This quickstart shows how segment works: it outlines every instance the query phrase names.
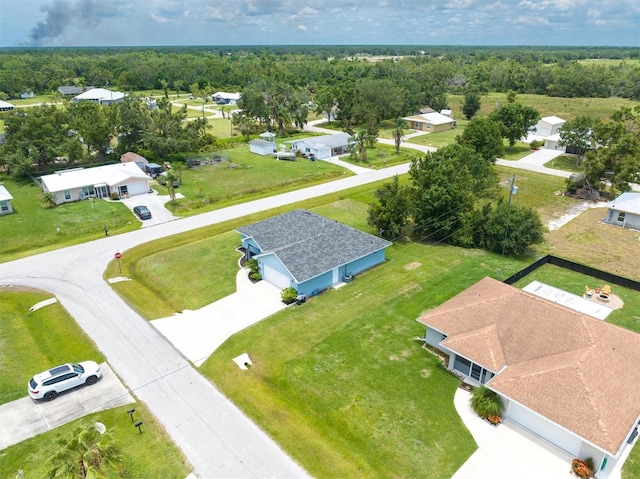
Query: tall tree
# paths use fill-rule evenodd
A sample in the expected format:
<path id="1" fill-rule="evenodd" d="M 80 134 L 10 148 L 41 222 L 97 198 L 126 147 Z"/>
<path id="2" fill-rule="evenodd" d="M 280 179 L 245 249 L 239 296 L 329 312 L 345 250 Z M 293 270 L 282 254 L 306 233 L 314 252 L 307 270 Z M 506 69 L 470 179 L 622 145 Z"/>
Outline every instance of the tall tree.
<path id="1" fill-rule="evenodd" d="M 460 160 L 461 147 L 457 145 L 449 145 L 423 157 L 413 160 L 409 172 L 412 182 L 412 193 L 414 204 L 414 222 L 416 226 L 416 234 L 420 237 L 425 237 L 442 240 L 450 237 L 461 227 L 463 218 L 473 209 L 475 199 L 470 187 L 473 179 L 469 171 Z"/>
<path id="2" fill-rule="evenodd" d="M 86 101 L 70 105 L 69 112 L 71 116 L 70 126 L 75 130 L 82 139 L 87 148 L 87 155 L 92 156 L 96 153 L 103 158 L 115 133 L 116 123 L 117 108 L 110 106 L 102 106 L 96 103 Z"/>
<path id="3" fill-rule="evenodd" d="M 564 146 L 571 152 L 576 154 L 576 165 L 580 165 L 582 157 L 591 145 L 591 135 L 596 122 L 594 118 L 587 116 L 580 116 L 568 121 L 561 127 L 560 134 L 560 140 L 559 145 Z"/>
<path id="4" fill-rule="evenodd" d="M 384 185 L 379 189 L 375 191 L 374 195 L 377 201 L 371 205 L 369 211 L 368 224 L 376 228 L 382 237 L 389 239 L 395 238 L 399 236 L 406 225 L 411 214 L 411 191 L 409 187 L 400 185 L 398 176 L 396 175 L 391 182 Z"/>
<path id="5" fill-rule="evenodd" d="M 481 106 L 481 99 L 480 95 L 478 91 L 474 89 L 469 88 L 465 90 L 462 111 L 466 119 L 470 120 L 477 112 Z"/>
<path id="6" fill-rule="evenodd" d="M 502 125 L 502 137 L 508 140 L 510 149 L 514 146 L 516 141 L 526 136 L 530 128 L 534 126 L 540 117 L 538 112 L 534 109 L 515 102 L 511 102 L 502 106 L 491 114 L 490 118 Z"/>
<path id="7" fill-rule="evenodd" d="M 461 135 L 457 136 L 456 141 L 460 144 L 470 147 L 485 159 L 493 163 L 501 156 L 503 148 L 502 131 L 500 124 L 493 120 L 487 117 L 474 117 L 468 124 Z"/>
<path id="8" fill-rule="evenodd" d="M 142 146 L 145 132 L 150 127 L 151 119 L 151 112 L 144 100 L 134 95 L 127 95 L 120 104 L 114 105 L 118 110 L 118 118 L 116 130 L 118 141 L 116 151 L 121 154 L 130 151 L 137 152 Z"/>
<path id="9" fill-rule="evenodd" d="M 392 131 L 392 135 L 394 139 L 396 153 L 399 153 L 401 143 L 405 134 L 404 130 L 408 127 L 407 121 L 402 118 L 398 117 L 394 128 Z"/>

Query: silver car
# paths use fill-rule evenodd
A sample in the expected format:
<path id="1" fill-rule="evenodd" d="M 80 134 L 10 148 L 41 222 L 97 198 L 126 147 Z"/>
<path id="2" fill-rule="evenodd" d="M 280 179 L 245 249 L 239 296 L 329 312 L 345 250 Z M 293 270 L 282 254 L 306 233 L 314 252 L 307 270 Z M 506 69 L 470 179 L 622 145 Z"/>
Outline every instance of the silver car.
<path id="1" fill-rule="evenodd" d="M 28 383 L 28 390 L 29 396 L 33 399 L 43 399 L 49 401 L 53 400 L 59 393 L 85 384 L 90 385 L 95 384 L 102 375 L 99 365 L 93 361 L 87 361 L 79 363 L 69 363 L 58 366 L 33 376 Z"/>

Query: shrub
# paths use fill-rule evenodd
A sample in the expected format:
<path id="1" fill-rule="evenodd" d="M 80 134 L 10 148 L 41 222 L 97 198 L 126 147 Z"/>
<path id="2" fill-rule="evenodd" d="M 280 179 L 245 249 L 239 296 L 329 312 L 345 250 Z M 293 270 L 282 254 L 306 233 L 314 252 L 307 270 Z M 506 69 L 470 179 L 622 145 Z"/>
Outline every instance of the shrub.
<path id="1" fill-rule="evenodd" d="M 533 150 L 537 150 L 541 148 L 544 144 L 544 141 L 540 140 L 534 140 L 530 142 L 530 148 Z"/>
<path id="2" fill-rule="evenodd" d="M 298 294 L 297 290 L 291 287 L 287 287 L 282 290 L 281 297 L 282 301 L 286 304 L 290 304 L 294 302 L 295 302 L 296 298 L 297 298 Z"/>
<path id="3" fill-rule="evenodd" d="M 258 272 L 252 272 L 249 274 L 249 278 L 255 281 L 260 281 L 262 278 L 260 273 Z"/>
<path id="4" fill-rule="evenodd" d="M 585 463 L 589 460 L 592 466 L 593 464 L 593 459 L 588 457 L 585 461 L 575 458 L 572 462 L 572 472 L 582 479 L 587 479 L 593 477 L 593 470 Z"/>
<path id="5" fill-rule="evenodd" d="M 251 259 L 246 262 L 246 266 L 250 269 L 251 273 L 251 274 L 258 273 L 259 275 L 259 265 L 257 260 L 255 259 Z"/>
<path id="6" fill-rule="evenodd" d="M 494 417 L 499 417 L 503 408 L 503 404 L 501 398 L 495 392 L 488 389 L 483 385 L 474 389 L 470 400 L 471 406 L 476 413 L 483 418 Z"/>

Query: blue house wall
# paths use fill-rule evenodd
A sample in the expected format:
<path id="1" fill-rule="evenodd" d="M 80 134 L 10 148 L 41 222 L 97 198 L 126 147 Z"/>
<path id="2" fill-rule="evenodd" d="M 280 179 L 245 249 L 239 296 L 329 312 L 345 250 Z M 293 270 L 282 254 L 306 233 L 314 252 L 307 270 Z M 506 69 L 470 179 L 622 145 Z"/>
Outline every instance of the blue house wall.
<path id="1" fill-rule="evenodd" d="M 247 252 L 247 259 L 251 259 L 254 255 L 262 253 L 260 249 L 252 237 L 247 237 L 243 235 L 241 240 L 242 246 Z"/>
<path id="2" fill-rule="evenodd" d="M 293 282 L 292 286 L 297 290 L 299 294 L 304 294 L 309 297 L 320 292 L 325 289 L 329 288 L 332 284 L 332 271 L 329 271 L 314 278 L 308 280 L 301 283 Z"/>
<path id="3" fill-rule="evenodd" d="M 346 271 L 344 274 L 354 275 L 372 267 L 385 261 L 385 249 L 381 249 L 346 265 Z"/>
<path id="4" fill-rule="evenodd" d="M 292 286 L 295 287 L 295 283 L 292 278 L 290 273 L 275 254 L 266 254 L 260 257 L 259 261 L 260 269 L 260 273 L 263 277 L 265 276 L 264 271 L 265 265 L 275 270 L 285 276 L 289 278 L 289 283 L 286 287 Z"/>

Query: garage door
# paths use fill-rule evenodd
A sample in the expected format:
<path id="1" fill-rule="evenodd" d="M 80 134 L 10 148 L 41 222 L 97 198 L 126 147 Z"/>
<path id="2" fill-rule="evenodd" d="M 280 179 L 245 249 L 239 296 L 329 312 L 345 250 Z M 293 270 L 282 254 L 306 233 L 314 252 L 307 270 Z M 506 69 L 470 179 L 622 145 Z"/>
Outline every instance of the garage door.
<path id="1" fill-rule="evenodd" d="M 513 402 L 510 402 L 507 413 L 507 417 L 514 421 L 555 445 L 577 457 L 580 453 L 582 442 L 579 438 L 570 433 L 548 420 Z"/>
<path id="2" fill-rule="evenodd" d="M 263 278 L 268 281 L 282 289 L 286 288 L 290 286 L 290 278 L 286 275 L 268 265 L 263 265 Z"/>
<path id="3" fill-rule="evenodd" d="M 146 193 L 146 182 L 141 182 L 129 184 L 127 186 L 129 195 L 132 196 L 140 194 Z"/>

